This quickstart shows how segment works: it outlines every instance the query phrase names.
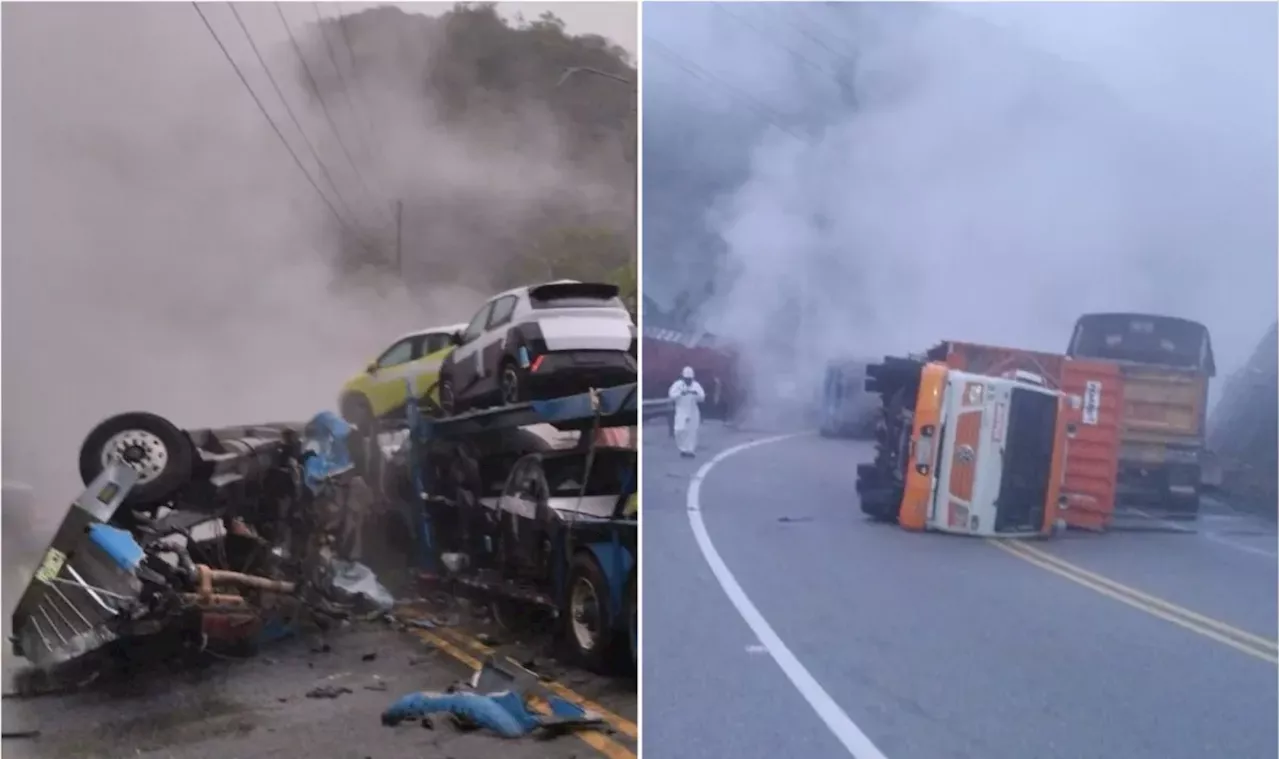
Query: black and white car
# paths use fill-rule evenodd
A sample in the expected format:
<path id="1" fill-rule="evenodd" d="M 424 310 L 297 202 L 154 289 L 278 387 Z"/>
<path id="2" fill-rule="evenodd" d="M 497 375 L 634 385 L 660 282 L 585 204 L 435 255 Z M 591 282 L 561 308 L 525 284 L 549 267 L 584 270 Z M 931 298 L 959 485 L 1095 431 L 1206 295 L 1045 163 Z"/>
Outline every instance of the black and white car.
<path id="1" fill-rule="evenodd" d="M 514 289 L 494 296 L 475 314 L 465 329 L 453 336 L 455 347 L 441 366 L 439 378 L 439 403 L 446 413 L 460 413 L 469 409 L 573 394 L 637 381 L 637 334 L 633 320 L 618 295 L 618 288 L 610 284 L 564 280 Z"/>

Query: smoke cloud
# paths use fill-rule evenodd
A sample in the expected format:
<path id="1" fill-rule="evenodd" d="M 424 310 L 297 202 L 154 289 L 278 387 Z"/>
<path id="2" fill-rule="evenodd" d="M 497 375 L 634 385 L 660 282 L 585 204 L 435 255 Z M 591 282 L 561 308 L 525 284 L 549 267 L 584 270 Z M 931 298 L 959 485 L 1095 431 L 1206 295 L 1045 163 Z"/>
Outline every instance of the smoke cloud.
<path id="1" fill-rule="evenodd" d="M 1250 4 L 1107 4 L 730 6 L 734 20 L 710 5 L 646 6 L 646 175 L 652 163 L 650 134 L 675 132 L 699 92 L 720 91 L 719 106 L 756 126 L 738 156 L 744 177 L 702 197 L 700 224 L 715 240 L 698 252 L 718 291 L 700 310 L 706 327 L 745 342 L 765 382 L 787 375 L 816 387 L 816 371 L 828 358 L 920 351 L 945 338 L 1061 352 L 1076 317 L 1089 310 L 1153 311 L 1200 320 L 1210 328 L 1224 372 L 1244 361 L 1277 312 L 1276 8 Z M 646 245 L 645 292 L 676 290 L 676 280 L 663 280 Z M 650 53 L 653 39 L 702 69 L 699 77 Z M 722 142 L 711 128 L 682 140 L 689 157 Z M 712 266 L 706 261 L 717 246 L 723 251 Z M 646 183 L 646 203 L 658 189 Z"/>

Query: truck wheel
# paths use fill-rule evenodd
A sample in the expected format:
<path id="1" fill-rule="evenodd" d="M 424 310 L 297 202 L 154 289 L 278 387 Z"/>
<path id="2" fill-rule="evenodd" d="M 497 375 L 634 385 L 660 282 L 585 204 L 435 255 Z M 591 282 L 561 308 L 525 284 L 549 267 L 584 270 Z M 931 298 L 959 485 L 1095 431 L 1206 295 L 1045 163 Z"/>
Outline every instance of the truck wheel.
<path id="1" fill-rule="evenodd" d="M 566 638 L 574 658 L 584 669 L 601 674 L 608 674 L 616 638 L 608 606 L 608 583 L 603 571 L 590 553 L 582 552 L 575 557 L 571 565 L 566 596 L 566 606 L 563 610 Z"/>
<path id="2" fill-rule="evenodd" d="M 638 606 L 638 568 L 633 568 L 628 583 L 626 601 L 627 605 L 628 641 L 632 668 L 638 667 L 640 624 Z"/>
<path id="3" fill-rule="evenodd" d="M 1194 521 L 1198 519 L 1201 497 L 1199 491 L 1188 495 L 1167 493 L 1165 497 L 1169 512 L 1167 518 L 1173 521 Z"/>
<path id="4" fill-rule="evenodd" d="M 79 455 L 79 468 L 83 483 L 87 485 L 100 475 L 111 459 L 118 456 L 139 474 L 139 479 L 123 503 L 134 506 L 152 506 L 168 501 L 191 480 L 197 452 L 186 433 L 161 416 L 143 412 L 131 412 L 111 417 L 93 428 L 83 443 Z"/>

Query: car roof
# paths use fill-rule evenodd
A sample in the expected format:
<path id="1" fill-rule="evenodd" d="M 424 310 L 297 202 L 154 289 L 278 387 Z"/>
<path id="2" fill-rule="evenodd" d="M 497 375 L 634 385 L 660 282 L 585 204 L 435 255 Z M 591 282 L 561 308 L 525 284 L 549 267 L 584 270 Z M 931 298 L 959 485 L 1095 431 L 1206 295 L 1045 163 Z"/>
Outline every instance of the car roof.
<path id="1" fill-rule="evenodd" d="M 463 330 L 468 326 L 464 323 L 448 325 L 431 327 L 406 333 L 399 336 L 392 341 L 394 343 L 405 339 L 427 334 L 438 333 L 451 333 Z"/>

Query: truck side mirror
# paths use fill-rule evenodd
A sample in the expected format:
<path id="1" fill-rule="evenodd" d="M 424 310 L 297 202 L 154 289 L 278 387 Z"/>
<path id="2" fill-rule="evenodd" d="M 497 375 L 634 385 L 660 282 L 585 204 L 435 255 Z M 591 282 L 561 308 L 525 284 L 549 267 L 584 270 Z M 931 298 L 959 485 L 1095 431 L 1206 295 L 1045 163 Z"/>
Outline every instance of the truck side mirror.
<path id="1" fill-rule="evenodd" d="M 451 345 L 455 346 L 459 346 L 463 345 L 463 334 L 460 332 L 454 332 L 449 335 L 449 341 Z"/>

